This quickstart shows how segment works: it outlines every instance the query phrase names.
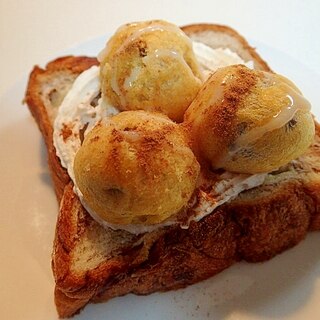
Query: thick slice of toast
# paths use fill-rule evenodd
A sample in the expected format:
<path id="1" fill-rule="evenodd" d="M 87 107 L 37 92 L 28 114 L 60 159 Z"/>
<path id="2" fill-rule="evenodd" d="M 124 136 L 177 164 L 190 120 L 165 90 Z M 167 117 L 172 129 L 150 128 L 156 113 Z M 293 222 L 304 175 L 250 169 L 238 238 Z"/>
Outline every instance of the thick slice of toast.
<path id="1" fill-rule="evenodd" d="M 320 129 L 317 125 L 315 142 L 306 155 L 278 171 L 269 175 L 262 186 L 242 193 L 234 200 L 220 207 L 214 212 L 197 223 L 192 223 L 188 230 L 184 230 L 177 226 L 168 227 L 139 236 L 122 231 L 105 230 L 85 211 L 73 190 L 73 185 L 56 155 L 52 140 L 52 125 L 59 103 L 79 73 L 97 63 L 96 58 L 78 57 L 64 57 L 47 64 L 46 69 L 35 67 L 31 74 L 25 99 L 44 137 L 48 151 L 48 160 L 58 199 L 61 203 L 56 229 L 52 264 L 56 283 L 55 300 L 60 317 L 70 317 L 91 301 L 98 302 L 129 293 L 143 294 L 180 288 L 210 277 L 242 259 L 253 262 L 266 260 L 301 241 L 309 230 L 320 230 L 320 177 L 318 173 L 320 169 Z M 212 25 L 195 25 L 185 27 L 184 31 L 193 39 L 203 42 L 213 47 L 228 47 L 239 54 L 244 60 L 253 60 L 256 69 L 271 70 L 248 43 L 233 30 L 227 27 Z"/>

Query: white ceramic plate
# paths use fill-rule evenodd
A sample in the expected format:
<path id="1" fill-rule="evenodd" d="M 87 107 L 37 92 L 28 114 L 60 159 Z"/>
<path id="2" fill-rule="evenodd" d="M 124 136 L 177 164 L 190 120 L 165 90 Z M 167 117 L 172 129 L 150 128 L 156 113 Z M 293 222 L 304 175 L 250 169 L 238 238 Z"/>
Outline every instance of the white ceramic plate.
<path id="1" fill-rule="evenodd" d="M 50 260 L 56 217 L 58 207 L 55 198 L 46 163 L 46 151 L 40 134 L 26 107 L 21 105 L 27 80 L 26 76 L 16 83 L 0 100 L 0 139 L 1 147 L 0 168 L 1 172 L 0 193 L 1 212 L 0 219 L 0 318 L 5 319 L 19 319 L 46 320 L 57 319 L 53 298 L 54 281 L 51 273 Z M 299 245 L 267 262 L 260 264 L 239 263 L 211 279 L 175 292 L 153 294 L 145 297 L 130 295 L 112 300 L 107 303 L 87 306 L 76 319 L 140 319 L 230 319 L 244 320 L 253 319 L 320 319 L 319 303 L 320 299 L 320 232 L 311 234 Z M 273 69 L 288 76 L 298 85 L 313 104 L 313 111 L 320 120 L 319 92 L 320 84 L 320 76 L 304 67 L 302 63 L 295 61 L 288 56 L 260 43 L 254 43 L 263 57 L 268 61 Z M 105 38 L 98 38 L 86 42 L 63 53 L 96 55 L 103 46 Z"/>

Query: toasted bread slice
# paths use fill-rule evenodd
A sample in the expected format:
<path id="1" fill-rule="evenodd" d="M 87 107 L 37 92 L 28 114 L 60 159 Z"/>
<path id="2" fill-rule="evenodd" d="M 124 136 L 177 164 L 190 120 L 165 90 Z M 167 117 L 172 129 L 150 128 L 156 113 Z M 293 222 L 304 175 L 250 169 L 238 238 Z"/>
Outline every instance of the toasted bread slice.
<path id="1" fill-rule="evenodd" d="M 129 293 L 143 294 L 180 288 L 210 277 L 242 259 L 254 262 L 266 260 L 300 242 L 309 230 L 320 230 L 320 177 L 319 173 L 320 141 L 320 130 L 317 125 L 314 145 L 310 148 L 307 154 L 278 171 L 269 175 L 262 186 L 242 193 L 234 200 L 220 207 L 211 214 L 197 223 L 192 223 L 187 231 L 177 226 L 171 226 L 141 235 L 133 235 L 124 231 L 105 230 L 87 213 L 74 193 L 72 183 L 56 155 L 52 140 L 52 126 L 58 106 L 77 75 L 97 62 L 95 58 L 79 57 L 64 57 L 49 63 L 44 70 L 36 66 L 31 73 L 25 99 L 44 137 L 48 151 L 48 160 L 58 200 L 61 202 L 56 231 L 52 261 L 53 272 L 56 280 L 55 299 L 59 317 L 69 317 L 80 311 L 89 301 L 98 302 Z M 191 25 L 183 29 L 192 39 L 203 42 L 213 47 L 227 47 L 238 53 L 244 60 L 253 60 L 256 69 L 271 70 L 268 66 L 239 34 L 227 27 L 214 25 Z"/>

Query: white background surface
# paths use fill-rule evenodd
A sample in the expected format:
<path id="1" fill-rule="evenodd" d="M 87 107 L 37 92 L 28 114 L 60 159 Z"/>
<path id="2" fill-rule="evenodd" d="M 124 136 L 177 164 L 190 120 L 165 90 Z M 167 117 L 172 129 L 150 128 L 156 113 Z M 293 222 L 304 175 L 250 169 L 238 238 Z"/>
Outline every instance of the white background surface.
<path id="1" fill-rule="evenodd" d="M 126 22 L 157 18 L 165 19 L 180 25 L 199 22 L 211 22 L 230 25 L 259 47 L 262 55 L 276 71 L 283 70 L 299 84 L 311 100 L 318 115 L 320 108 L 318 103 L 320 82 L 320 1 L 233 1 L 229 0 L 209 1 L 173 0 L 167 1 L 115 1 L 99 0 L 95 1 L 65 0 L 48 1 L 34 0 L 25 1 L 11 0 L 0 0 L 0 168 L 1 172 L 0 195 L 0 319 L 55 319 L 52 293 L 53 283 L 49 264 L 55 217 L 57 208 L 46 166 L 44 147 L 40 136 L 26 109 L 18 105 L 23 98 L 25 76 L 35 64 L 43 65 L 67 48 L 99 36 L 112 33 L 118 26 Z M 189 318 L 248 319 L 319 319 L 320 275 L 319 236 L 314 234 L 296 248 L 266 264 L 235 267 L 209 281 L 172 295 L 158 294 L 147 297 L 117 298 L 106 305 L 89 306 L 78 319 L 114 319 L 159 318 L 172 319 Z M 144 305 L 144 312 L 135 309 L 136 305 Z M 213 285 L 217 294 L 207 295 Z M 184 306 L 187 300 L 189 309 Z"/>
<path id="2" fill-rule="evenodd" d="M 31 68 L 35 63 L 45 63 L 48 57 L 54 57 L 56 53 L 72 45 L 97 36 L 112 32 L 121 24 L 132 21 L 156 18 L 162 18 L 181 25 L 198 22 L 212 22 L 226 24 L 235 28 L 247 38 L 261 41 L 290 55 L 300 61 L 304 61 L 305 65 L 314 70 L 320 72 L 320 1 L 278 0 L 269 1 L 259 0 L 238 1 L 234 0 L 209 0 L 205 1 L 197 0 L 129 0 L 125 1 L 117 0 L 92 0 L 88 1 L 70 0 L 57 0 L 53 1 L 31 0 L 24 1 L 14 0 L 0 0 L 0 62 L 1 66 L 0 83 L 0 94 L 20 76 Z"/>

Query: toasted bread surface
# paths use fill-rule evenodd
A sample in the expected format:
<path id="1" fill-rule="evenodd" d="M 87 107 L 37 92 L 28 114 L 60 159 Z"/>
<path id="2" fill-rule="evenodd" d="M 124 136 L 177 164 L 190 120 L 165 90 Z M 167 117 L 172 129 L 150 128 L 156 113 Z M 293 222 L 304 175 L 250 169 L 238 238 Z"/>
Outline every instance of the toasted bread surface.
<path id="1" fill-rule="evenodd" d="M 265 183 L 261 186 L 243 193 L 234 200 L 224 205 L 197 223 L 193 222 L 187 231 L 177 226 L 166 227 L 153 232 L 138 236 L 122 231 L 105 230 L 86 212 L 74 192 L 72 183 L 56 154 L 52 139 L 54 119 L 57 107 L 78 74 L 97 63 L 96 58 L 78 57 L 64 57 L 49 63 L 44 70 L 36 66 L 30 76 L 25 99 L 44 137 L 48 153 L 48 161 L 58 200 L 62 202 L 57 222 L 52 261 L 53 272 L 56 279 L 55 300 L 59 317 L 69 317 L 75 314 L 90 301 L 99 302 L 131 292 L 137 294 L 147 294 L 157 291 L 164 291 L 184 287 L 212 276 L 242 259 L 254 262 L 266 260 L 300 242 L 305 236 L 308 230 L 320 230 L 320 181 L 318 160 L 320 155 L 320 130 L 318 125 L 315 142 L 306 155 L 275 173 L 268 175 Z M 244 60 L 253 60 L 256 68 L 269 71 L 269 67 L 248 44 L 245 39 L 228 27 L 212 25 L 193 25 L 182 28 L 193 39 L 204 42 L 214 47 L 224 44 L 237 52 Z"/>
<path id="2" fill-rule="evenodd" d="M 228 26 L 212 24 L 193 24 L 182 27 L 182 30 L 194 41 L 202 42 L 213 48 L 228 48 L 235 52 L 245 61 L 253 61 L 255 69 L 266 71 L 272 71 L 268 65 L 256 52 L 255 48 L 251 47 L 244 37 L 243 37 L 236 31 Z"/>

